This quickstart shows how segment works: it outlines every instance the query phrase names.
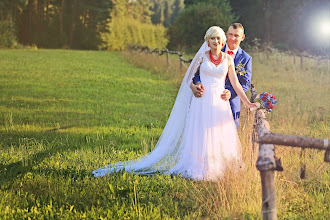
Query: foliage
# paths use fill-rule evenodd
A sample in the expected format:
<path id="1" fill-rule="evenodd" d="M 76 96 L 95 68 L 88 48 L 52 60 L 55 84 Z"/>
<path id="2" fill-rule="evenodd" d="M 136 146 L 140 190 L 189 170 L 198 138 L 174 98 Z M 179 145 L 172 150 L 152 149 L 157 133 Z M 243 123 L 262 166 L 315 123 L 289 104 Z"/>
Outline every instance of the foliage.
<path id="1" fill-rule="evenodd" d="M 150 17 L 149 15 L 150 11 L 148 10 L 140 14 L 141 10 L 145 9 L 147 7 L 143 6 L 149 1 L 124 2 L 119 0 L 114 2 L 114 7 L 111 16 L 111 21 L 107 25 L 107 31 L 101 33 L 101 37 L 103 42 L 99 47 L 99 49 L 112 50 L 124 50 L 130 45 L 134 45 L 147 46 L 151 48 L 164 48 L 167 43 L 165 28 L 161 25 L 155 25 L 151 24 Z"/>
<path id="2" fill-rule="evenodd" d="M 27 1 L 25 0 L 1 0 L 0 3 L 0 21 L 6 20 L 9 21 L 14 21 L 15 19 L 16 13 L 18 13 L 25 5 Z"/>
<path id="3" fill-rule="evenodd" d="M 233 12 L 239 16 L 238 20 L 236 21 L 242 23 L 245 29 L 245 33 L 246 37 L 245 39 L 248 43 L 252 43 L 253 39 L 257 38 L 261 38 L 264 39 L 265 37 L 265 29 L 264 6 L 264 2 L 266 1 L 260 0 L 231 0 L 231 5 Z M 256 19 L 256 18 L 260 18 L 261 19 Z"/>
<path id="4" fill-rule="evenodd" d="M 105 32 L 111 32 L 109 24 L 112 18 L 118 18 L 125 15 L 144 24 L 156 24 L 169 28 L 168 35 L 170 39 L 169 48 L 174 49 L 187 48 L 193 52 L 202 39 L 205 30 L 212 25 L 220 25 L 225 30 L 231 22 L 240 22 L 244 25 L 246 34 L 245 42 L 252 45 L 253 39 L 258 38 L 263 42 L 261 50 L 270 45 L 278 45 L 284 49 L 307 51 L 323 57 L 329 57 L 329 38 L 319 26 L 321 22 L 329 20 L 330 1 L 326 0 L 293 0 L 289 1 L 277 0 L 99 0 L 93 1 L 87 0 L 0 0 L 0 21 L 8 21 L 15 25 L 17 42 L 26 45 L 35 45 L 39 48 L 55 48 L 92 49 L 105 48 L 102 44 Z M 185 34 L 187 30 L 194 42 L 190 43 Z M 188 14 L 191 7 L 195 7 L 195 15 Z M 202 7 L 200 14 L 196 7 L 199 3 Z M 210 12 L 206 16 L 203 11 Z M 186 26 L 181 22 L 187 22 Z M 179 21 L 175 22 L 179 17 Z"/>
<path id="5" fill-rule="evenodd" d="M 279 43 L 274 44 L 273 46 L 274 48 L 279 50 L 282 51 L 288 51 L 290 49 L 288 44 L 279 42 Z"/>
<path id="6" fill-rule="evenodd" d="M 186 8 L 187 8 L 194 5 L 201 3 L 205 3 L 211 5 L 213 5 L 219 8 L 224 10 L 228 10 L 229 9 L 225 9 L 229 6 L 230 1 L 228 0 L 184 0 L 185 9 Z"/>
<path id="7" fill-rule="evenodd" d="M 153 13 L 151 16 L 152 23 L 155 24 L 161 24 L 167 27 L 172 24 L 173 24 L 180 12 L 184 7 L 184 0 L 152 0 L 153 6 L 152 4 L 151 10 Z"/>
<path id="8" fill-rule="evenodd" d="M 16 36 L 16 32 L 13 23 L 9 21 L 0 21 L 0 48 L 11 48 L 17 45 Z"/>
<path id="9" fill-rule="evenodd" d="M 119 17 L 128 16 L 143 23 L 151 23 L 150 17 L 152 13 L 150 10 L 151 5 L 152 5 L 150 0 L 138 0 L 134 1 L 124 0 L 126 1 L 118 0 L 112 0 L 113 8 L 111 12 L 112 17 Z"/>
<path id="10" fill-rule="evenodd" d="M 165 28 L 160 25 L 155 25 L 142 23 L 132 18 L 122 17 L 113 17 L 111 23 L 108 25 L 110 33 L 106 32 L 101 34 L 103 41 L 99 48 L 107 50 L 124 50 L 130 45 L 134 45 L 147 46 L 150 48 L 164 48 L 167 43 Z"/>
<path id="11" fill-rule="evenodd" d="M 20 43 L 27 45 L 35 44 L 39 47 L 54 48 L 96 49 L 100 42 L 99 31 L 104 31 L 106 18 L 109 18 L 109 11 L 112 6 L 111 0 L 94 1 L 84 0 L 71 0 L 73 1 L 63 0 L 59 1 L 55 0 L 44 1 L 32 0 L 27 1 L 21 0 L 10 1 L 6 0 L 0 3 L 0 19 L 14 22 L 17 27 L 17 38 Z"/>
<path id="12" fill-rule="evenodd" d="M 202 44 L 205 33 L 208 28 L 215 25 L 222 27 L 225 31 L 235 19 L 235 16 L 232 14 L 230 4 L 226 1 L 220 1 L 216 4 L 212 4 L 208 1 L 204 3 L 198 3 L 190 6 L 181 12 L 179 16 L 173 25 L 169 27 L 168 33 L 170 41 L 168 47 L 172 49 L 176 48 L 191 51 L 195 51 Z"/>

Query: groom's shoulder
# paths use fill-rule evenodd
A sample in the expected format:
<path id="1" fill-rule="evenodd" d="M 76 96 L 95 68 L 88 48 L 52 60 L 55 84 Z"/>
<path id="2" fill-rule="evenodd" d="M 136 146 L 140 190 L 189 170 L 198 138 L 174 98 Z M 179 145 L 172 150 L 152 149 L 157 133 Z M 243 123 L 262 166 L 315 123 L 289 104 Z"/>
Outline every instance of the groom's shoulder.
<path id="1" fill-rule="evenodd" d="M 247 52 L 242 49 L 241 48 L 242 54 L 242 56 L 246 58 L 247 59 L 251 59 L 252 58 Z"/>

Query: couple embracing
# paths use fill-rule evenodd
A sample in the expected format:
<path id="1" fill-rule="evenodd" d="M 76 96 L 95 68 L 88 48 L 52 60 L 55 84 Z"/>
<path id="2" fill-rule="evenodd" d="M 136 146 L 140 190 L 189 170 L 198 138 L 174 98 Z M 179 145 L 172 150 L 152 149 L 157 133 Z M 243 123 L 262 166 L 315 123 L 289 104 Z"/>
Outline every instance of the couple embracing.
<path id="1" fill-rule="evenodd" d="M 110 173 L 122 171 L 131 172 L 138 174 L 150 175 L 158 173 L 177 175 L 196 180 L 206 180 L 215 181 L 221 178 L 226 167 L 231 163 L 242 163 L 241 156 L 241 146 L 237 133 L 237 129 L 240 112 L 240 99 L 249 108 L 257 107 L 255 103 L 251 103 L 244 93 L 250 88 L 252 62 L 250 56 L 239 47 L 240 43 L 244 38 L 244 30 L 241 24 L 235 23 L 229 27 L 227 34 L 228 40 L 226 44 L 226 35 L 220 27 L 214 25 L 208 29 L 204 37 L 205 41 L 195 56 L 188 69 L 183 80 L 169 118 L 163 131 L 153 151 L 139 159 L 110 164 L 92 172 L 96 178 Z"/>
<path id="2" fill-rule="evenodd" d="M 238 79 L 244 91 L 247 92 L 250 87 L 251 80 L 252 74 L 252 57 L 240 48 L 240 43 L 245 39 L 244 28 L 241 23 L 233 23 L 228 29 L 226 34 L 227 42 L 222 49 L 222 51 L 231 56 L 234 60 L 235 69 L 237 74 Z M 229 100 L 231 107 L 232 113 L 237 127 L 238 129 L 239 123 L 240 112 L 241 106 L 241 102 L 229 80 L 226 80 L 225 86 L 225 90 L 221 97 L 225 100 Z M 197 97 L 201 97 L 204 91 L 204 87 L 201 82 L 200 78 L 199 69 L 191 84 L 191 88 L 196 98 Z"/>

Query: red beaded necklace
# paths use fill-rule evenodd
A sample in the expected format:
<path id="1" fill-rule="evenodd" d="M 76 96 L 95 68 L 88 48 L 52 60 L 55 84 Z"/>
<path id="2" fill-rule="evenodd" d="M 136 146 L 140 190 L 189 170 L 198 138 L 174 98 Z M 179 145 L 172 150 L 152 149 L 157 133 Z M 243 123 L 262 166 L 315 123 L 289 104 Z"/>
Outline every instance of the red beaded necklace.
<path id="1" fill-rule="evenodd" d="M 210 49 L 209 53 L 210 59 L 212 63 L 216 65 L 216 66 L 220 64 L 222 60 L 222 53 L 220 52 L 218 59 L 215 59 L 212 54 Z"/>

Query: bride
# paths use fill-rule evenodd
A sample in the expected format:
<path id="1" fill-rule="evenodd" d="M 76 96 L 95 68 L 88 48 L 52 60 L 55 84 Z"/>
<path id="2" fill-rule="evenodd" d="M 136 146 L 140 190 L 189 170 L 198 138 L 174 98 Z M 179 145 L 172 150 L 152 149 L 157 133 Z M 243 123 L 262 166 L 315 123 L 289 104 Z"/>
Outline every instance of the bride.
<path id="1" fill-rule="evenodd" d="M 148 175 L 158 173 L 180 175 L 183 177 L 191 178 L 197 180 L 209 180 L 214 181 L 221 177 L 227 164 L 233 162 L 241 161 L 241 148 L 236 126 L 231 111 L 229 101 L 225 101 L 219 97 L 225 89 L 225 80 L 227 75 L 236 92 L 245 105 L 250 108 L 257 107 L 256 103 L 250 103 L 243 90 L 237 78 L 232 57 L 220 51 L 226 42 L 226 37 L 224 32 L 219 26 L 212 26 L 207 31 L 204 37 L 205 41 L 195 56 L 187 71 L 183 80 L 170 116 L 160 138 L 157 143 L 153 151 L 139 159 L 111 164 L 93 171 L 95 177 L 103 176 L 114 172 L 125 171 Z M 194 97 L 190 88 L 190 84 L 198 68 L 200 68 L 200 77 L 202 78 L 204 87 L 204 95 L 200 98 Z"/>

